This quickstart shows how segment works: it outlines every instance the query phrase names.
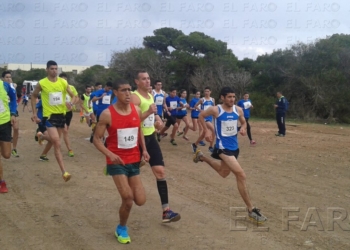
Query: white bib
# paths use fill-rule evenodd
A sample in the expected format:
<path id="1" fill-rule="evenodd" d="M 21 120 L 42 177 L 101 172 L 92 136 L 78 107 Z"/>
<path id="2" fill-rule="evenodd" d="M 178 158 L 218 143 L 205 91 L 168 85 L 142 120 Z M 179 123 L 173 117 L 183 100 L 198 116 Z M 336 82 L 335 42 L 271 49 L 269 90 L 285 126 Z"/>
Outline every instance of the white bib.
<path id="1" fill-rule="evenodd" d="M 177 108 L 177 101 L 170 101 L 170 108 L 175 109 Z"/>
<path id="2" fill-rule="evenodd" d="M 210 107 L 212 106 L 210 105 L 204 105 L 204 110 L 206 110 Z"/>
<path id="3" fill-rule="evenodd" d="M 4 113 L 6 110 L 6 109 L 2 100 L 0 100 L 0 113 Z"/>
<path id="4" fill-rule="evenodd" d="M 131 128 L 117 129 L 118 144 L 118 148 L 127 149 L 133 148 L 137 146 L 138 131 L 138 127 L 134 127 L 136 128 Z"/>
<path id="5" fill-rule="evenodd" d="M 59 105 L 63 103 L 62 92 L 52 92 L 50 93 L 49 94 L 49 104 L 52 105 Z"/>
<path id="6" fill-rule="evenodd" d="M 237 133 L 237 120 L 231 120 L 227 121 L 221 121 L 221 134 L 223 137 L 227 137 L 236 135 Z"/>
<path id="7" fill-rule="evenodd" d="M 249 102 L 244 102 L 244 109 L 248 109 L 252 106 L 251 102 L 247 101 Z"/>
<path id="8" fill-rule="evenodd" d="M 156 105 L 162 105 L 163 104 L 163 100 L 164 98 L 160 96 L 157 96 L 155 102 Z"/>
<path id="9" fill-rule="evenodd" d="M 153 114 L 149 115 L 143 122 L 143 127 L 150 128 L 148 127 L 153 127 L 154 125 L 155 115 Z"/>
<path id="10" fill-rule="evenodd" d="M 110 104 L 110 102 L 111 96 L 109 95 L 105 95 L 102 99 L 102 104 Z"/>

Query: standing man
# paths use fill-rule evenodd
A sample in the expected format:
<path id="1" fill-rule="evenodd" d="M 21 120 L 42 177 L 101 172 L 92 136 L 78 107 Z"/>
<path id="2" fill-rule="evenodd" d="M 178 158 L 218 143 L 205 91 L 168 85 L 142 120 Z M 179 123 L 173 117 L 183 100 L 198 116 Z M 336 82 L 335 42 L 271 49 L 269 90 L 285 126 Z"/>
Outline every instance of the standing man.
<path id="1" fill-rule="evenodd" d="M 119 224 L 116 228 L 115 235 L 120 243 L 126 244 L 131 242 L 126 224 L 134 201 L 136 205 L 141 206 L 146 202 L 145 191 L 140 178 L 140 158 L 141 160 L 140 146 L 142 149 L 142 156 L 147 162 L 149 158 L 145 144 L 145 140 L 141 130 L 141 110 L 130 102 L 131 92 L 131 86 L 124 80 L 119 80 L 113 84 L 113 91 L 118 100 L 117 102 L 110 106 L 101 113 L 99 121 L 96 127 L 94 138 L 94 144 L 96 148 L 106 156 L 107 166 L 107 173 L 112 176 L 115 184 L 121 197 L 122 201 L 119 211 Z M 106 148 L 99 138 L 104 136 L 106 130 L 108 131 L 107 144 Z"/>
<path id="2" fill-rule="evenodd" d="M 0 81 L 0 149 L 1 153 L 0 158 L 0 193 L 7 193 L 8 191 L 5 181 L 3 177 L 3 169 L 1 160 L 1 156 L 5 158 L 5 159 L 9 159 L 11 155 L 11 125 L 13 126 L 15 124 L 17 107 L 16 97 L 16 93 L 14 89 L 10 87 L 10 84 L 6 82 Z M 10 102 L 7 101 L 10 97 Z"/>
<path id="3" fill-rule="evenodd" d="M 206 139 L 212 139 L 212 134 L 205 124 L 205 117 L 212 116 L 214 117 L 216 139 L 216 143 L 211 157 L 212 157 L 221 161 L 219 162 L 203 155 L 203 154 L 198 148 L 194 155 L 193 161 L 196 163 L 205 161 L 209 165 L 223 178 L 227 177 L 231 172 L 235 175 L 239 192 L 247 207 L 248 215 L 250 219 L 258 223 L 262 223 L 268 219 L 261 214 L 259 209 L 254 208 L 250 199 L 246 185 L 246 176 L 244 171 L 237 160 L 239 154 L 239 150 L 237 136 L 238 131 L 237 127 L 238 119 L 241 123 L 240 134 L 244 136 L 246 133 L 246 123 L 244 118 L 242 109 L 234 105 L 235 101 L 235 91 L 229 87 L 225 87 L 221 89 L 220 96 L 223 104 L 208 108 L 200 113 L 199 118 L 199 122 L 202 124 Z"/>
<path id="4" fill-rule="evenodd" d="M 250 141 L 250 145 L 253 146 L 256 144 L 255 140 L 252 139 L 251 132 L 251 128 L 249 123 L 250 113 L 250 109 L 254 107 L 253 106 L 251 101 L 249 98 L 249 93 L 245 93 L 242 100 L 240 100 L 237 104 L 238 106 L 242 108 L 244 113 L 244 117 L 246 121 L 247 127 L 247 132 L 248 138 Z"/>
<path id="5" fill-rule="evenodd" d="M 70 141 L 68 136 L 68 132 L 73 115 L 73 113 L 72 108 L 68 109 L 70 108 L 66 107 L 66 116 L 65 114 L 66 120 L 66 124 L 63 131 L 63 135 L 64 141 L 68 150 L 68 156 L 70 157 L 74 157 L 74 153 L 71 147 Z M 74 97 L 72 98 L 68 95 L 66 95 L 66 103 L 71 103 L 74 105 L 78 100 L 78 94 L 74 86 L 69 84 L 68 85 L 73 93 L 74 95 Z M 59 76 L 68 82 L 68 78 L 67 74 L 63 73 L 62 72 Z"/>
<path id="6" fill-rule="evenodd" d="M 19 135 L 19 120 L 17 119 L 15 119 L 14 123 L 12 126 L 13 131 L 12 144 L 12 148 L 11 155 L 15 157 L 19 157 L 18 153 L 17 152 L 17 146 Z M 6 81 L 15 92 L 16 94 L 16 87 L 18 87 L 14 85 L 12 81 L 12 76 L 10 71 L 4 71 L 2 74 L 2 79 L 5 83 Z M 18 117 L 18 113 L 17 106 L 16 104 L 16 117 Z M 17 99 L 17 94 L 16 97 Z M 17 103 L 18 105 L 18 102 Z"/>
<path id="7" fill-rule="evenodd" d="M 274 107 L 276 111 L 276 119 L 278 127 L 278 133 L 274 135 L 281 137 L 284 137 L 286 132 L 285 121 L 285 113 L 287 108 L 286 99 L 283 95 L 281 91 L 278 91 L 277 94 L 276 93 L 278 99 Z"/>
<path id="8" fill-rule="evenodd" d="M 40 92 L 41 92 L 41 97 L 43 108 L 43 124 L 45 125 L 54 147 L 54 153 L 62 174 L 64 181 L 70 181 L 71 176 L 67 171 L 66 173 L 61 150 L 61 145 L 60 138 L 63 132 L 65 125 L 65 118 L 66 108 L 71 109 L 73 105 L 72 103 L 65 102 L 67 92 L 71 98 L 75 97 L 66 80 L 57 76 L 58 67 L 56 61 L 48 60 L 46 69 L 48 77 L 40 80 L 32 94 L 31 102 L 33 113 L 32 121 L 39 123 L 40 121 L 37 116 L 36 101 Z"/>
<path id="9" fill-rule="evenodd" d="M 141 120 L 141 126 L 145 139 L 146 147 L 150 157 L 149 163 L 156 178 L 158 191 L 160 198 L 163 211 L 162 218 L 162 222 L 165 223 L 179 221 L 181 218 L 180 214 L 174 212 L 170 209 L 168 199 L 168 192 L 167 183 L 165 177 L 164 163 L 162 153 L 158 143 L 155 136 L 154 117 L 157 112 L 157 109 L 152 95 L 148 93 L 148 88 L 150 85 L 150 77 L 146 71 L 137 71 L 135 77 L 135 82 L 137 86 L 137 90 L 131 95 L 131 100 L 136 106 L 140 107 L 142 113 Z"/>

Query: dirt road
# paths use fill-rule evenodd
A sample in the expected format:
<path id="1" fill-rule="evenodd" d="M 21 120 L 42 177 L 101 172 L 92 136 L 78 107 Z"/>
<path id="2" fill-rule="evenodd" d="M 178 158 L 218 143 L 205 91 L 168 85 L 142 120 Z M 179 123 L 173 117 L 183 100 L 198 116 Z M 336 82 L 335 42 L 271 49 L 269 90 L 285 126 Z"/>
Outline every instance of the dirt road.
<path id="1" fill-rule="evenodd" d="M 104 157 L 85 138 L 89 137 L 90 129 L 79 121 L 78 113 L 74 114 L 70 134 L 75 156 L 70 158 L 64 145 L 62 147 L 67 170 L 72 174 L 72 179 L 66 183 L 62 179 L 52 151 L 48 154 L 49 162 L 38 161 L 42 148 L 34 140 L 35 125 L 30 121 L 30 113 L 20 113 L 20 136 L 18 148 L 19 158 L 3 159 L 4 175 L 10 192 L 0 195 L 0 249 L 182 249 L 350 249 L 350 223 L 349 216 L 342 222 L 332 223 L 331 219 L 350 213 L 350 127 L 305 124 L 295 127 L 288 126 L 286 138 L 275 138 L 276 124 L 272 122 L 251 122 L 253 136 L 257 143 L 256 147 L 250 147 L 248 139 L 240 136 L 240 152 L 239 161 L 246 172 L 249 192 L 253 201 L 269 219 L 264 225 L 259 227 L 248 221 L 239 221 L 247 214 L 239 210 L 244 208 L 244 204 L 239 195 L 233 174 L 223 179 L 207 165 L 193 163 L 190 143 L 177 137 L 178 147 L 172 146 L 169 142 L 169 138 L 164 138 L 161 143 L 165 160 L 171 208 L 181 214 L 182 218 L 178 223 L 161 224 L 161 207 L 157 191 L 155 178 L 147 165 L 141 169 L 142 180 L 146 190 L 147 202 L 143 207 L 134 206 L 128 223 L 132 244 L 124 246 L 118 243 L 114 236 L 114 230 L 118 222 L 118 211 L 120 199 L 111 177 L 104 176 L 102 170 L 105 163 Z M 195 135 L 192 131 L 188 136 L 194 141 Z M 207 146 L 203 150 L 207 155 Z"/>

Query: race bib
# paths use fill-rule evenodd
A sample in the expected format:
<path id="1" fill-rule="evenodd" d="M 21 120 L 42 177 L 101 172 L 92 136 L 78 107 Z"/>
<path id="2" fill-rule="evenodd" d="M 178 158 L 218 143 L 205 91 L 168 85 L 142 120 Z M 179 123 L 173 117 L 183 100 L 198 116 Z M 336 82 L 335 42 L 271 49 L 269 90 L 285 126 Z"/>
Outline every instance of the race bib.
<path id="1" fill-rule="evenodd" d="M 118 148 L 127 149 L 133 148 L 137 146 L 138 131 L 138 127 L 134 127 L 136 128 L 131 128 L 117 129 L 118 144 Z"/>
<path id="2" fill-rule="evenodd" d="M 249 102 L 244 102 L 244 109 L 248 109 L 252 106 L 251 102 L 247 101 Z"/>
<path id="3" fill-rule="evenodd" d="M 152 114 L 148 116 L 143 122 L 143 127 L 149 128 L 147 127 L 152 127 L 154 126 L 155 116 L 156 115 Z"/>
<path id="4" fill-rule="evenodd" d="M 6 109 L 2 100 L 0 100 L 0 113 L 2 113 L 6 111 Z"/>
<path id="5" fill-rule="evenodd" d="M 63 101 L 62 92 L 53 92 L 49 93 L 49 104 L 52 105 L 59 105 L 63 103 Z"/>
<path id="6" fill-rule="evenodd" d="M 231 120 L 227 121 L 221 121 L 221 134 L 223 137 L 227 137 L 236 135 L 237 133 L 237 120 Z"/>
<path id="7" fill-rule="evenodd" d="M 155 104 L 158 105 L 162 105 L 163 104 L 163 100 L 164 98 L 160 96 L 158 96 L 157 98 L 156 96 Z"/>
<path id="8" fill-rule="evenodd" d="M 109 96 L 105 95 L 102 99 L 102 104 L 110 104 L 111 96 Z"/>
<path id="9" fill-rule="evenodd" d="M 175 109 L 177 108 L 177 101 L 170 101 L 170 108 Z"/>

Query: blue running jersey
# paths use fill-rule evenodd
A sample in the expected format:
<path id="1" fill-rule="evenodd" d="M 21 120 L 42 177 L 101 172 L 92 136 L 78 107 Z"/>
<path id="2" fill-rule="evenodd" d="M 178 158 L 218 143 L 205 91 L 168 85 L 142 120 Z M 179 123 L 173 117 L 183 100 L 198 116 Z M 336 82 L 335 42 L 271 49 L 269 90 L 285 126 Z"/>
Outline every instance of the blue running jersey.
<path id="1" fill-rule="evenodd" d="M 163 92 L 162 89 L 160 93 L 158 93 L 154 90 L 153 89 L 152 93 L 154 97 L 154 103 L 156 104 L 157 110 L 157 114 L 160 116 L 162 116 L 163 112 L 163 103 L 165 96 L 164 90 Z"/>
<path id="2" fill-rule="evenodd" d="M 210 100 L 206 100 L 204 96 L 202 99 L 201 109 L 204 110 L 208 109 L 209 107 L 214 106 L 214 99 L 210 97 Z M 214 117 L 210 116 L 205 118 L 205 122 L 212 122 L 213 118 Z"/>
<path id="3" fill-rule="evenodd" d="M 223 149 L 234 150 L 238 150 L 237 128 L 239 116 L 235 105 L 233 106 L 232 111 L 231 113 L 225 112 L 222 107 L 221 105 L 217 105 L 219 110 L 219 115 L 215 120 L 214 118 L 214 123 L 216 138 L 216 148 Z"/>

